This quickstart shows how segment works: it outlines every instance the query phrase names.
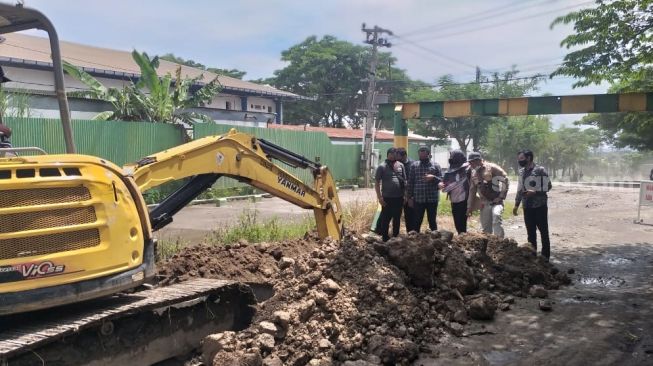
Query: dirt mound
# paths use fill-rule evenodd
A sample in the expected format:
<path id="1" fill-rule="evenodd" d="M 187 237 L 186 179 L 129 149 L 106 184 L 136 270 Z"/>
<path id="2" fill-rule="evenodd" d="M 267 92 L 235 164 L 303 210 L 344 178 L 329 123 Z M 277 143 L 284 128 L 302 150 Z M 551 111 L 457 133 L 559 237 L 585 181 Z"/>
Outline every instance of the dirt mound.
<path id="1" fill-rule="evenodd" d="M 306 235 L 303 239 L 289 240 L 278 243 L 264 243 L 250 244 L 243 240 L 229 245 L 205 245 L 191 246 L 184 248 L 178 253 L 157 266 L 161 285 L 167 285 L 184 281 L 195 277 L 228 279 L 246 282 L 268 282 L 271 277 L 275 276 L 278 269 L 278 261 L 285 257 L 288 258 L 300 256 L 313 250 L 319 243 L 317 236 L 312 233 Z"/>
<path id="2" fill-rule="evenodd" d="M 205 338 L 203 348 L 204 363 L 216 365 L 232 364 L 255 365 L 379 365 L 408 364 L 446 333 L 461 336 L 470 319 L 491 320 L 498 309 L 509 310 L 515 296 L 527 296 L 534 287 L 538 295 L 569 282 L 568 277 L 550 264 L 535 257 L 530 249 L 518 247 L 514 241 L 489 236 L 469 234 L 453 238 L 449 232 L 430 232 L 397 237 L 383 244 L 375 238 L 351 234 L 338 243 L 330 240 L 319 241 L 311 236 L 302 241 L 282 243 L 278 249 L 286 251 L 280 257 L 271 244 L 262 252 L 256 245 L 229 249 L 200 247 L 198 255 L 190 248 L 178 257 L 186 262 L 179 264 L 174 257 L 161 271 L 170 283 L 193 275 L 231 278 L 243 280 L 264 279 L 274 284 L 275 295 L 260 306 L 255 322 L 245 331 L 237 333 L 227 332 Z M 290 255 L 292 245 L 302 245 L 295 256 Z"/>

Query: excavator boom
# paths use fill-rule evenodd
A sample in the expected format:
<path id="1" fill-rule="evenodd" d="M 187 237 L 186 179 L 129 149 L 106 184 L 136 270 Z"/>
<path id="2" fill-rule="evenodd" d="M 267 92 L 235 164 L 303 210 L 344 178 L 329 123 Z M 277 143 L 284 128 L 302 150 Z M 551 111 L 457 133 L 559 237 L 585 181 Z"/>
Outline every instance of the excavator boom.
<path id="1" fill-rule="evenodd" d="M 203 138 L 144 158 L 138 162 L 124 167 L 125 174 L 132 178 L 142 192 L 166 183 L 186 178 L 191 178 L 186 184 L 172 194 L 150 213 L 152 229 L 156 231 L 172 221 L 172 216 L 198 195 L 207 189 L 221 176 L 230 177 L 253 186 L 305 209 L 310 209 L 314 211 L 318 233 L 322 238 L 329 236 L 340 240 L 342 231 L 342 217 L 335 184 L 327 167 L 318 164 L 272 143 L 232 129 L 228 134 Z M 275 164 L 272 159 L 278 160 L 295 167 L 311 169 L 315 182 L 312 187 Z"/>

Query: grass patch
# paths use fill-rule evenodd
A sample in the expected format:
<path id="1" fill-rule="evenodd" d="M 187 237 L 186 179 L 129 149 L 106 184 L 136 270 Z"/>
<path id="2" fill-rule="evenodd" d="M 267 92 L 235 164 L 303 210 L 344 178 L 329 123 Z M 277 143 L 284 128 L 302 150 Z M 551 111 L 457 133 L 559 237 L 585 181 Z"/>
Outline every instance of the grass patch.
<path id="1" fill-rule="evenodd" d="M 222 228 L 214 231 L 207 237 L 206 241 L 211 244 L 227 244 L 236 242 L 241 239 L 244 239 L 251 243 L 280 241 L 282 240 L 303 237 L 305 233 L 315 229 L 315 223 L 314 218 L 307 215 L 296 221 L 285 221 L 277 217 L 264 220 L 260 220 L 257 210 L 245 210 L 240 215 L 238 221 L 235 225 Z"/>
<path id="2" fill-rule="evenodd" d="M 295 221 L 291 221 L 287 222 L 277 217 L 261 221 L 256 210 L 246 210 L 241 213 L 236 224 L 215 230 L 204 238 L 203 243 L 211 245 L 223 245 L 237 242 L 242 239 L 246 239 L 249 243 L 270 242 L 274 242 L 289 239 L 294 239 L 303 237 L 306 233 L 315 229 L 315 222 L 313 217 L 307 215 Z M 173 240 L 159 240 L 157 244 L 157 251 L 156 260 L 161 261 L 166 260 L 190 244 L 182 238 L 178 238 Z"/>
<path id="3" fill-rule="evenodd" d="M 360 232 L 367 232 L 372 224 L 372 221 L 377 210 L 378 202 L 376 201 L 366 201 L 356 200 L 344 206 L 342 214 L 344 226 L 349 230 Z"/>
<path id="4" fill-rule="evenodd" d="M 158 240 L 156 248 L 156 262 L 167 260 L 175 254 L 179 252 L 183 248 L 190 244 L 181 238 L 178 238 L 173 240 L 169 239 Z"/>

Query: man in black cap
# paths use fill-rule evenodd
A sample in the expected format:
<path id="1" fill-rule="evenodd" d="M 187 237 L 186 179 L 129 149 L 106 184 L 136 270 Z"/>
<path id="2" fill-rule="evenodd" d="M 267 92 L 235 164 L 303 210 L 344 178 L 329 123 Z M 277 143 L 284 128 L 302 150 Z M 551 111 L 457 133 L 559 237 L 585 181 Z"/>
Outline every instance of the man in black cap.
<path id="1" fill-rule="evenodd" d="M 468 157 L 468 161 L 472 170 L 470 176 L 470 186 L 467 213 L 469 217 L 475 209 L 481 208 L 480 219 L 484 233 L 494 234 L 500 238 L 504 238 L 504 231 L 502 227 L 502 216 L 504 208 L 504 201 L 506 198 L 509 186 L 509 181 L 506 173 L 502 168 L 495 164 L 489 162 L 485 162 L 479 152 L 471 152 Z"/>
<path id="2" fill-rule="evenodd" d="M 437 225 L 436 218 L 439 199 L 439 184 L 442 178 L 441 169 L 439 164 L 432 162 L 429 147 L 423 146 L 418 149 L 419 161 L 414 163 L 410 170 L 408 179 L 407 194 L 408 205 L 413 205 L 415 212 L 414 230 L 419 232 L 423 221 L 425 210 L 427 215 L 430 230 L 437 230 Z"/>
<path id="3" fill-rule="evenodd" d="M 453 150 L 450 153 L 448 172 L 444 173 L 443 181 L 440 185 L 440 188 L 447 193 L 448 197 L 451 202 L 452 214 L 457 232 L 460 234 L 467 231 L 467 203 L 469 191 L 469 182 L 470 170 L 463 150 Z"/>
<path id="4" fill-rule="evenodd" d="M 11 146 L 10 140 L 11 134 L 11 129 L 3 124 L 2 116 L 3 117 L 1 112 L 0 115 L 0 148 L 10 148 Z M 12 81 L 6 77 L 3 69 L 0 67 L 0 88 L 2 87 L 1 84 Z"/>

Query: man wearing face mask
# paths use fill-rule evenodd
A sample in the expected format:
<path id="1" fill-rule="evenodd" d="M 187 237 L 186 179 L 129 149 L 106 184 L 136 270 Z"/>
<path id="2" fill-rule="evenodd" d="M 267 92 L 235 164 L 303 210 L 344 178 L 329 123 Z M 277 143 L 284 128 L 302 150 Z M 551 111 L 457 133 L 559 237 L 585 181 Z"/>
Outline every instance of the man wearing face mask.
<path id="1" fill-rule="evenodd" d="M 409 173 L 406 197 L 409 205 L 413 206 L 415 211 L 415 219 L 413 229 L 419 233 L 422 224 L 425 212 L 426 212 L 430 230 L 437 230 L 437 225 L 436 218 L 439 199 L 439 184 L 441 180 L 441 169 L 439 164 L 432 162 L 430 158 L 430 151 L 428 147 L 423 146 L 418 149 L 419 161 L 413 163 Z"/>
<path id="2" fill-rule="evenodd" d="M 396 148 L 391 148 L 387 150 L 387 159 L 377 167 L 375 174 L 375 187 L 377 198 L 382 207 L 378 222 L 377 233 L 382 236 L 384 242 L 390 238 L 388 234 L 390 222 L 392 219 L 393 231 L 393 237 L 399 236 L 401 214 L 404 201 L 404 191 L 406 180 L 403 164 L 396 160 Z"/>
<path id="3" fill-rule="evenodd" d="M 501 238 L 504 238 L 504 231 L 502 227 L 502 216 L 504 208 L 503 203 L 507 195 L 509 184 L 506 172 L 502 168 L 495 164 L 483 160 L 480 152 L 471 152 L 468 157 L 468 161 L 472 170 L 470 177 L 470 186 L 467 210 L 467 215 L 470 216 L 477 207 L 481 207 L 480 219 L 484 234 L 485 233 L 493 234 Z"/>
<path id="4" fill-rule="evenodd" d="M 416 229 L 414 228 L 415 218 L 414 207 L 408 205 L 407 197 L 404 201 L 403 211 L 405 220 L 406 232 L 414 231 Z M 410 169 L 414 162 L 414 160 L 410 159 L 405 148 L 401 147 L 396 148 L 397 154 L 397 160 L 403 164 L 404 170 L 406 177 L 408 177 Z"/>
<path id="5" fill-rule="evenodd" d="M 552 188 L 552 184 L 544 167 L 535 164 L 533 151 L 527 150 L 523 150 L 518 153 L 518 162 L 520 166 L 518 186 L 513 214 L 517 216 L 519 206 L 523 202 L 524 219 L 528 237 L 528 241 L 533 247 L 536 254 L 537 252 L 537 229 L 539 229 L 541 237 L 542 243 L 541 255 L 548 260 L 550 256 L 550 247 L 548 223 L 548 219 L 547 192 Z"/>
<path id="6" fill-rule="evenodd" d="M 470 170 L 464 152 L 460 150 L 452 150 L 450 154 L 448 171 L 444 175 L 443 182 L 440 183 L 440 188 L 449 195 L 448 197 L 451 202 L 452 214 L 457 232 L 460 234 L 466 232 L 467 226 L 467 204 L 469 189 L 469 182 Z"/>

